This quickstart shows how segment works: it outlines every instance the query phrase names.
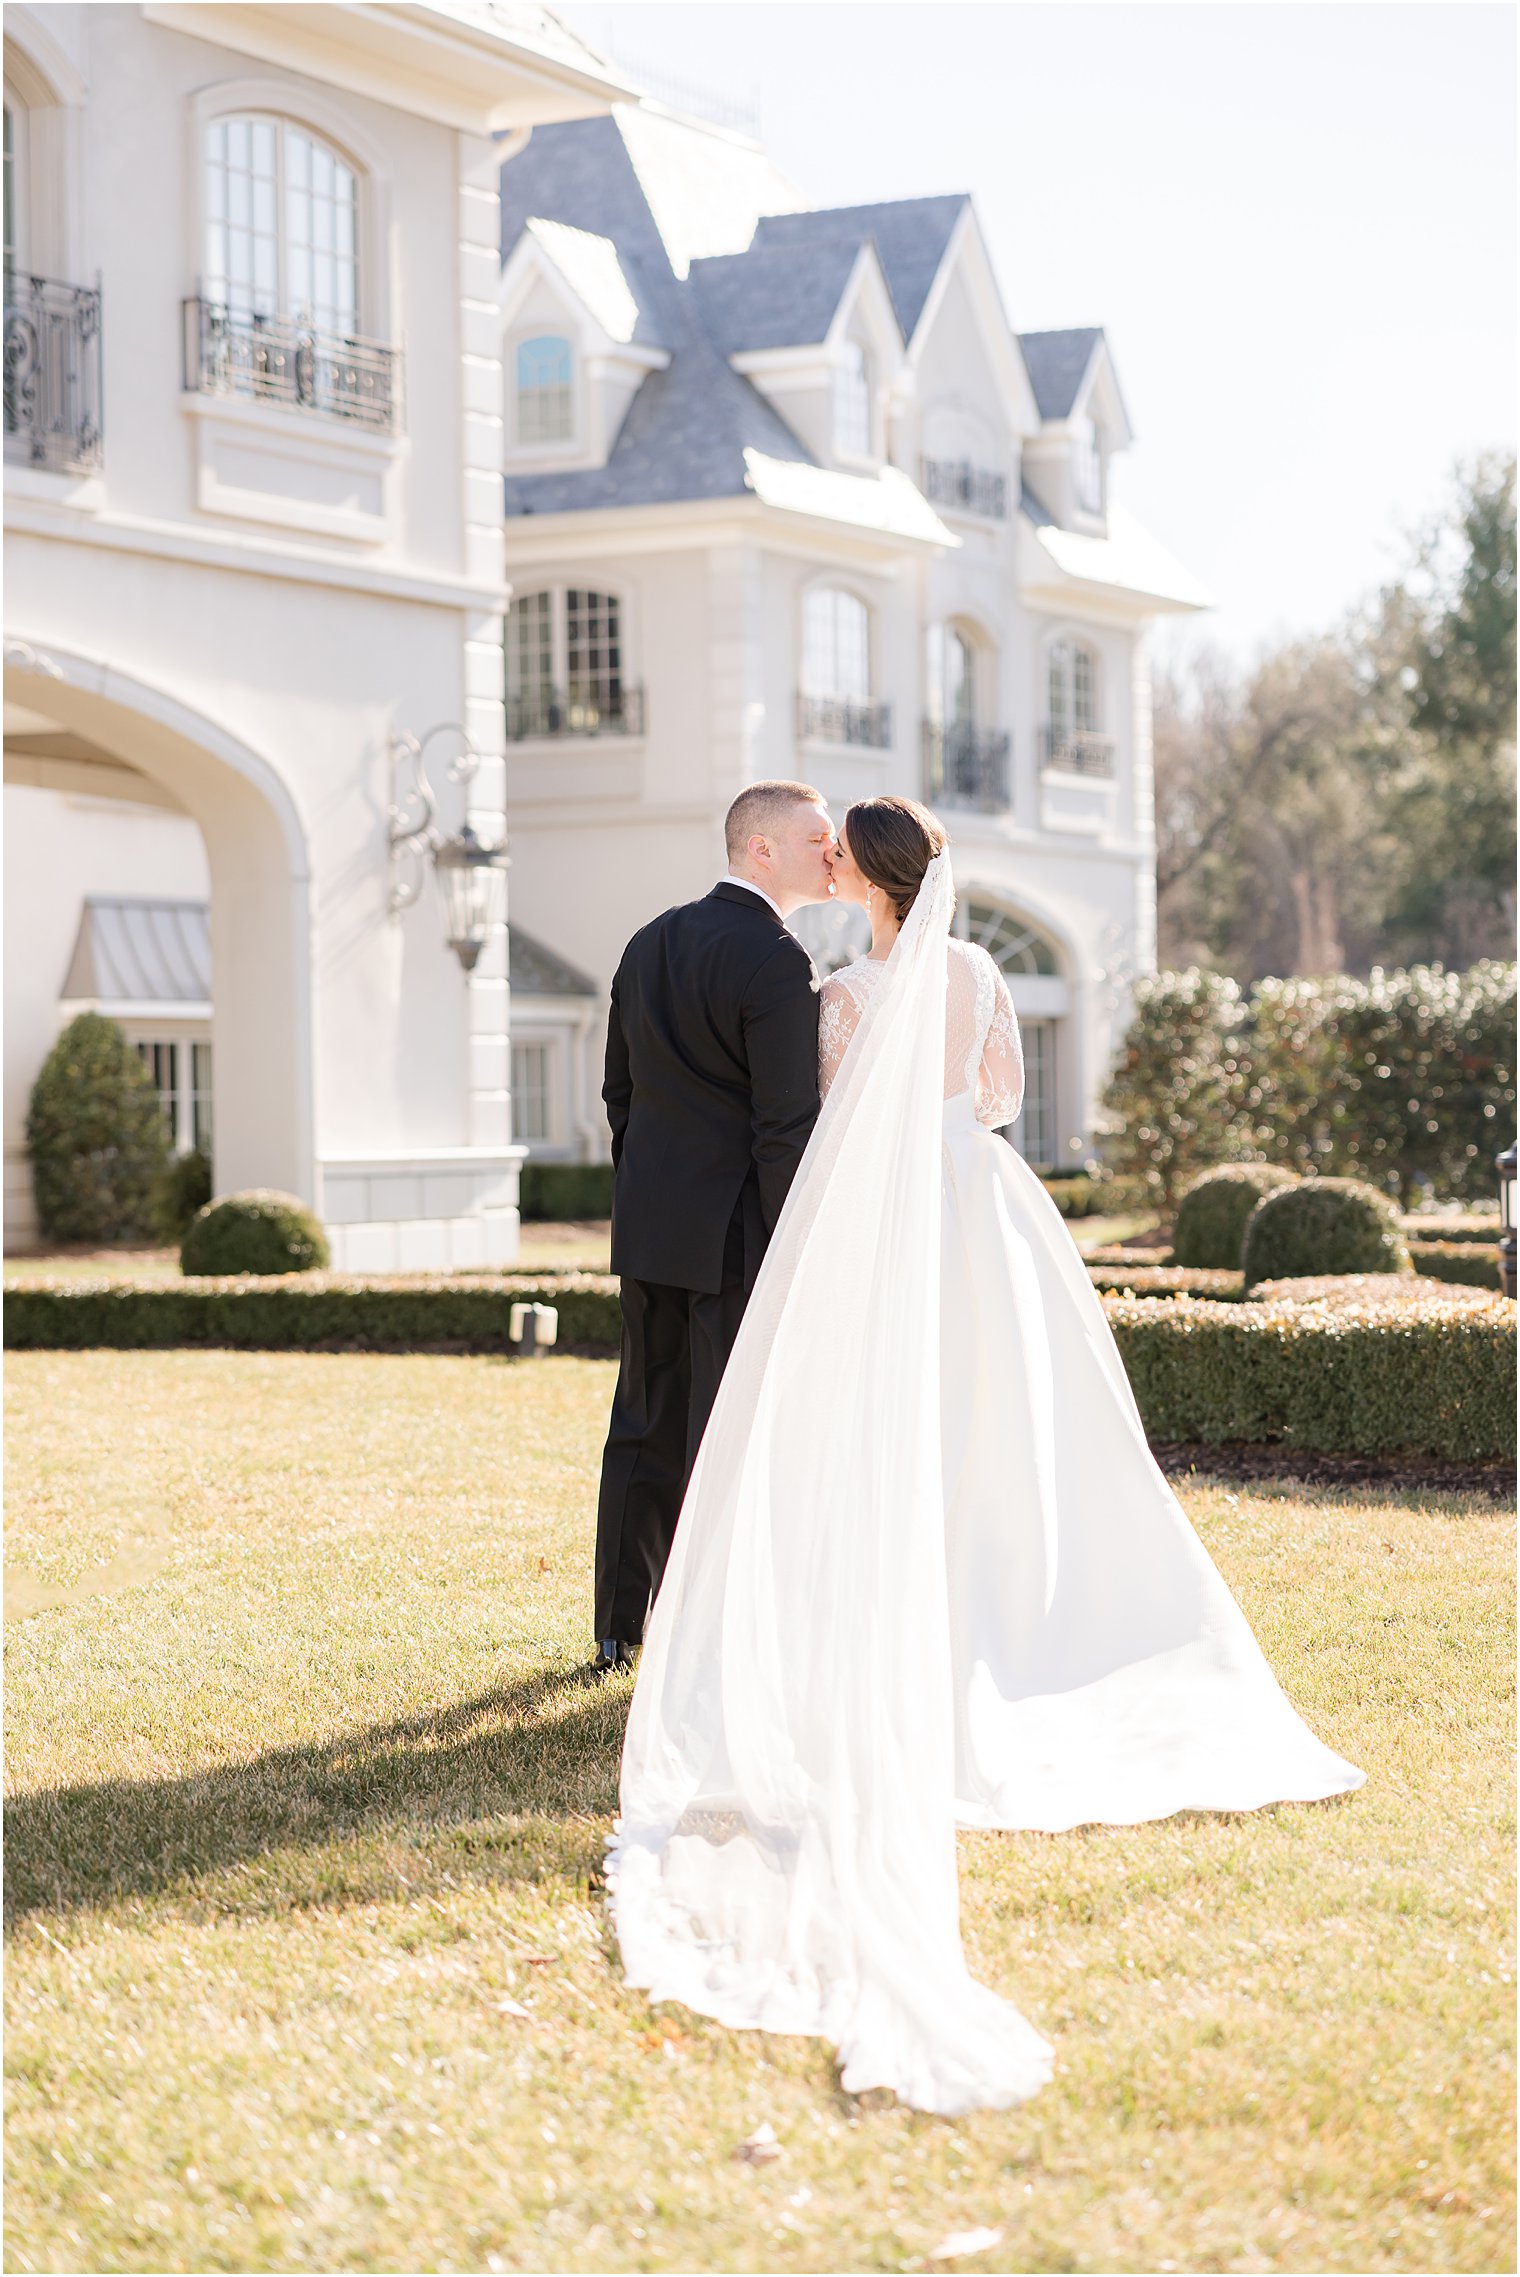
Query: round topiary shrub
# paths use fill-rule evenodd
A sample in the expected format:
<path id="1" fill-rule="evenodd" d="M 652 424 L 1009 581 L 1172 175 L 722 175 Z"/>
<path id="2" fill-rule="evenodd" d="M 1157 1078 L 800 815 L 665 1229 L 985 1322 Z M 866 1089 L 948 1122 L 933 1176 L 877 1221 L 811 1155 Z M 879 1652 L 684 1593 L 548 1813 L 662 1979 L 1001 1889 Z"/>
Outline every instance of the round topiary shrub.
<path id="1" fill-rule="evenodd" d="M 1178 1267 L 1232 1270 L 1240 1268 L 1246 1226 L 1259 1199 L 1277 1188 L 1298 1183 L 1295 1172 L 1269 1164 L 1239 1164 L 1204 1171 L 1187 1185 L 1177 1208 L 1173 1238 L 1173 1261 Z"/>
<path id="2" fill-rule="evenodd" d="M 181 1246 L 180 1265 L 186 1276 L 277 1275 L 326 1267 L 330 1252 L 321 1224 L 298 1198 L 275 1191 L 251 1190 L 212 1201 L 197 1213 Z"/>
<path id="3" fill-rule="evenodd" d="M 1276 1189 L 1259 1199 L 1246 1225 L 1242 1256 L 1246 1289 L 1261 1281 L 1329 1275 L 1410 1273 L 1413 1269 L 1394 1202 L 1363 1182 L 1337 1178 L 1314 1178 Z"/>
<path id="4" fill-rule="evenodd" d="M 89 1012 L 75 1018 L 60 1036 L 39 1073 L 29 1104 L 26 1133 L 39 1226 L 46 1236 L 60 1241 L 113 1243 L 151 1238 L 158 1188 L 170 1154 L 159 1096 L 146 1066 L 116 1021 Z"/>

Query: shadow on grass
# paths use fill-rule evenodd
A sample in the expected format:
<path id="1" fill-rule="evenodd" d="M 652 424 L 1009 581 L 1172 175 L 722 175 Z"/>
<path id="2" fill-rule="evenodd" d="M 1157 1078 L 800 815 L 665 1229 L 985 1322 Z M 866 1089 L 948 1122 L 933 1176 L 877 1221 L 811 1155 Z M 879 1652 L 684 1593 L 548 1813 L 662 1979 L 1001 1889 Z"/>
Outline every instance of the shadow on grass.
<path id="1" fill-rule="evenodd" d="M 35 1912 L 57 1913 L 145 1898 L 281 1853 L 287 1903 L 321 1902 L 359 1894 L 320 1869 L 308 1891 L 302 1871 L 284 1874 L 292 1852 L 318 1853 L 338 1841 L 387 1836 L 405 1844 L 422 1835 L 445 1835 L 469 1878 L 596 1881 L 606 1820 L 616 1809 L 617 1768 L 631 1686 L 623 1678 L 594 1686 L 577 1672 L 542 1670 L 435 1711 L 394 1719 L 323 1742 L 272 1750 L 245 1763 L 172 1778 L 111 1780 L 36 1791 L 9 1799 L 5 1809 L 5 1917 L 11 1928 Z M 392 1868 L 377 1893 L 372 1872 L 362 1876 L 365 1895 L 392 1894 L 399 1878 Z M 228 1897 L 228 1910 L 245 1911 L 238 1896 Z"/>

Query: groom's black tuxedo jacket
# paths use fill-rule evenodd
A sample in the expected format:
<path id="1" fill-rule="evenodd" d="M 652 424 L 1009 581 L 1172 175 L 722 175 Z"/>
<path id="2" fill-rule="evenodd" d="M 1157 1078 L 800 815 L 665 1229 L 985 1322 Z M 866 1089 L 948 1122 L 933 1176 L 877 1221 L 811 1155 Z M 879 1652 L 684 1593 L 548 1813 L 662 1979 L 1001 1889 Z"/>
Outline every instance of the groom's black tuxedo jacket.
<path id="1" fill-rule="evenodd" d="M 725 1245 L 737 1210 L 744 1221 L 744 1284 L 751 1285 L 818 1113 L 818 992 L 811 960 L 797 939 L 759 896 L 725 881 L 701 900 L 667 911 L 632 937 L 612 984 L 604 1089 L 615 1165 L 611 1263 L 618 1275 L 713 1294 L 723 1286 Z"/>

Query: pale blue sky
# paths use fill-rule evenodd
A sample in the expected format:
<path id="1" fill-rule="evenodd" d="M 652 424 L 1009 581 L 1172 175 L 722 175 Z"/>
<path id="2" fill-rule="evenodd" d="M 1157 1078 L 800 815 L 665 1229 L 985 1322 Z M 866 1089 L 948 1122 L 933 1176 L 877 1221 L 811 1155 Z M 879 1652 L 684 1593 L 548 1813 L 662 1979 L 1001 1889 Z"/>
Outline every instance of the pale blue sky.
<path id="1" fill-rule="evenodd" d="M 1371 0 L 1326 6 L 1309 0 L 1006 4 L 1001 0 L 683 0 L 571 0 L 557 12 L 621 59 L 760 106 L 763 136 L 777 163 L 820 206 L 969 189 L 977 208 L 1016 327 L 1106 325 L 1137 434 L 1118 494 L 1214 593 L 1219 607 L 1200 629 L 1245 657 L 1276 634 L 1325 627 L 1392 571 L 1402 528 L 1434 508 L 1454 458 L 1515 440 L 1515 13 L 1505 0 Z"/>

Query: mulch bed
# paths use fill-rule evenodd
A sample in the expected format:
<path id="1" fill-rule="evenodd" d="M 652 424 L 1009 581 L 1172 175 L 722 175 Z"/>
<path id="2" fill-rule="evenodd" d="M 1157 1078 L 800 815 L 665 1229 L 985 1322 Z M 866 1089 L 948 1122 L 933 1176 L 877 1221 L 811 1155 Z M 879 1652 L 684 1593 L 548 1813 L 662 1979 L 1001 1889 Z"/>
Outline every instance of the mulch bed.
<path id="1" fill-rule="evenodd" d="M 1190 1474 L 1247 1483 L 1291 1482 L 1311 1486 L 1480 1494 L 1500 1504 L 1515 1500 L 1517 1477 L 1515 1465 L 1448 1462 L 1418 1457 L 1364 1456 L 1287 1448 L 1273 1444 L 1229 1444 L 1221 1446 L 1161 1442 L 1150 1449 L 1162 1470 L 1173 1478 Z"/>

